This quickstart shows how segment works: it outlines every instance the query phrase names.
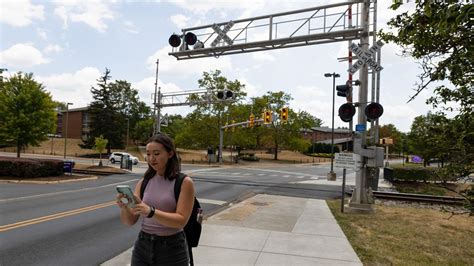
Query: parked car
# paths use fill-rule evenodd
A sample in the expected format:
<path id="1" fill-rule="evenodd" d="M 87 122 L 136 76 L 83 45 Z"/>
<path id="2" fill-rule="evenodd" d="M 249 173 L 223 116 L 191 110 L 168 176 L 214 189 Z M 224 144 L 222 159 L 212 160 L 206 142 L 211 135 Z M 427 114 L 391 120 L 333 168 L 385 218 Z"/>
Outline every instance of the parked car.
<path id="1" fill-rule="evenodd" d="M 123 155 L 128 155 L 132 161 L 133 164 L 136 165 L 138 164 L 139 160 L 138 158 L 128 153 L 124 152 L 114 152 L 110 155 L 109 160 L 113 165 L 115 162 L 119 162 L 120 164 Z"/>

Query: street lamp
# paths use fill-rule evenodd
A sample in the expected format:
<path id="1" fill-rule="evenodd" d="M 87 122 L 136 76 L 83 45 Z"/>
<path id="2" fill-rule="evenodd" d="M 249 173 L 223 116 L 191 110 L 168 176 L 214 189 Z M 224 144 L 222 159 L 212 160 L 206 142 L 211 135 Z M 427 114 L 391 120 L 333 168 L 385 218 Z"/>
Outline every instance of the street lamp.
<path id="1" fill-rule="evenodd" d="M 126 142 L 126 146 L 125 150 L 128 151 L 129 134 L 129 118 L 125 118 L 127 121 L 127 127 Z"/>
<path id="2" fill-rule="evenodd" d="M 333 77 L 333 95 L 332 106 L 332 125 L 331 144 L 331 169 L 327 177 L 328 180 L 334 180 L 336 179 L 336 175 L 333 170 L 334 147 L 334 115 L 335 95 L 335 79 L 339 77 L 340 77 L 340 75 L 334 72 L 332 73 L 325 73 L 324 76 L 327 77 Z"/>
<path id="3" fill-rule="evenodd" d="M 68 130 L 68 107 L 69 105 L 73 105 L 73 103 L 66 103 L 66 121 L 64 130 L 65 130 L 64 148 L 64 160 L 66 157 L 67 144 Z M 63 124 L 64 126 L 64 122 L 63 120 Z"/>

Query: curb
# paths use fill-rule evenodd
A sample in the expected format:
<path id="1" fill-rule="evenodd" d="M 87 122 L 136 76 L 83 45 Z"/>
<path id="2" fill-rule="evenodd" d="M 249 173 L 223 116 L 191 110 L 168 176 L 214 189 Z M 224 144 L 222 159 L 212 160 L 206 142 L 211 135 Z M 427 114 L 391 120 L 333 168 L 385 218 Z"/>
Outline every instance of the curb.
<path id="1" fill-rule="evenodd" d="M 0 180 L 0 183 L 8 183 L 27 184 L 54 184 L 71 182 L 82 181 L 92 180 L 96 180 L 99 178 L 96 176 L 92 176 L 90 177 L 74 179 L 70 179 L 51 181 L 45 181 L 25 180 L 17 180 L 13 179 L 7 180 Z"/>

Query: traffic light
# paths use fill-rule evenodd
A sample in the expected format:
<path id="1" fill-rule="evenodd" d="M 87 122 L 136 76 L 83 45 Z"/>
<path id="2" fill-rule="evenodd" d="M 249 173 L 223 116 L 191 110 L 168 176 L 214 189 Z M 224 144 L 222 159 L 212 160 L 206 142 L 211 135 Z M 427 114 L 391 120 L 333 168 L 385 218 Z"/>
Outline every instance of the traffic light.
<path id="1" fill-rule="evenodd" d="M 369 104 L 368 104 L 365 109 L 365 114 L 367 118 L 368 121 L 373 121 L 379 118 L 383 113 L 383 106 L 378 103 L 373 102 Z"/>
<path id="2" fill-rule="evenodd" d="M 254 121 L 255 117 L 252 113 L 249 118 L 249 127 L 252 128 L 254 127 Z"/>
<path id="3" fill-rule="evenodd" d="M 185 41 L 186 45 L 192 45 L 196 44 L 197 41 L 198 43 L 197 37 L 194 33 L 190 32 L 189 32 L 184 35 L 179 35 L 175 33 L 172 34 L 169 39 L 169 44 L 173 47 L 178 47 L 181 45 L 181 41 L 184 37 L 184 43 Z"/>
<path id="4" fill-rule="evenodd" d="M 354 105 L 351 103 L 345 103 L 339 107 L 338 114 L 342 121 L 346 122 L 350 122 L 356 111 Z"/>
<path id="5" fill-rule="evenodd" d="M 217 98 L 221 100 L 234 99 L 234 95 L 233 91 L 229 90 L 221 90 L 223 91 L 218 91 L 216 97 L 217 95 Z"/>
<path id="6" fill-rule="evenodd" d="M 344 97 L 346 97 L 351 94 L 349 93 L 352 91 L 350 91 L 352 86 L 350 85 L 350 81 L 344 85 L 340 85 L 336 86 L 337 94 L 337 96 Z"/>
<path id="7" fill-rule="evenodd" d="M 272 121 L 272 116 L 271 111 L 265 111 L 264 114 L 264 124 L 270 124 Z"/>
<path id="8" fill-rule="evenodd" d="M 280 117 L 282 122 L 287 122 L 288 120 L 288 111 L 289 111 L 288 107 L 283 107 L 281 110 Z"/>

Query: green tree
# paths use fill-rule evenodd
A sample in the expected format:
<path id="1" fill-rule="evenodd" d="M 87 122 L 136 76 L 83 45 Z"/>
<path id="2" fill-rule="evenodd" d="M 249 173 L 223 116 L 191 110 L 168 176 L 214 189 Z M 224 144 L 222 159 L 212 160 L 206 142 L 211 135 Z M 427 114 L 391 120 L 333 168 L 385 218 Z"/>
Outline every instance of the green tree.
<path id="1" fill-rule="evenodd" d="M 443 114 L 436 113 L 438 114 L 429 113 L 425 116 L 419 116 L 415 118 L 411 126 L 411 130 L 408 136 L 410 145 L 415 153 L 423 157 L 425 166 L 430 160 L 434 158 L 438 155 L 438 150 L 442 147 L 438 147 L 439 143 L 440 136 L 444 136 L 443 129 L 446 125 L 447 121 Z"/>
<path id="2" fill-rule="evenodd" d="M 91 148 L 94 144 L 95 137 L 102 135 L 108 140 L 107 148 L 107 152 L 110 153 L 112 148 L 124 148 L 124 141 L 127 129 L 127 118 L 129 121 L 129 127 L 133 130 L 138 121 L 149 117 L 150 109 L 144 103 L 139 100 L 138 93 L 135 89 L 131 88 L 131 84 L 122 80 L 118 80 L 114 82 L 109 82 L 111 78 L 109 69 L 106 69 L 104 75 L 98 79 L 97 88 L 93 87 L 91 89 L 92 96 L 94 100 L 90 105 L 89 111 L 91 115 L 91 128 L 90 137 L 84 141 L 82 147 Z M 136 136 L 132 133 L 132 137 Z"/>
<path id="3" fill-rule="evenodd" d="M 227 114 L 232 113 L 232 107 L 246 96 L 245 90 L 245 85 L 241 84 L 238 80 L 231 81 L 221 75 L 221 70 L 216 70 L 209 72 L 204 72 L 202 78 L 198 80 L 199 87 L 209 92 L 205 95 L 200 95 L 194 94 L 189 96 L 188 101 L 194 104 L 196 108 L 192 113 L 187 115 L 186 120 L 190 122 L 186 128 L 186 131 L 181 133 L 183 135 L 179 139 L 183 141 L 182 144 L 186 146 L 190 143 L 192 147 L 203 148 L 212 145 L 217 148 L 219 140 L 219 131 L 226 121 Z M 216 97 L 217 91 L 229 90 L 233 91 L 235 100 L 233 101 L 218 101 Z M 199 120 L 199 124 L 194 122 Z"/>
<path id="4" fill-rule="evenodd" d="M 473 33 L 472 29 L 474 13 L 474 5 L 469 1 L 461 1 L 450 0 L 446 1 L 416 1 L 416 8 L 412 13 L 405 12 L 390 20 L 388 24 L 393 32 L 380 32 L 381 37 L 386 41 L 395 43 L 401 46 L 405 55 L 409 55 L 419 60 L 422 70 L 419 83 L 411 100 L 415 98 L 420 92 L 435 82 L 450 80 L 450 85 L 441 84 L 434 87 L 434 95 L 427 99 L 427 103 L 445 110 L 453 111 L 457 113 L 453 120 L 449 120 L 438 130 L 453 133 L 435 140 L 444 145 L 447 139 L 452 140 L 455 145 L 443 151 L 444 155 L 448 160 L 448 166 L 452 172 L 445 174 L 457 177 L 469 175 L 472 171 L 472 158 L 470 154 L 472 145 L 465 145 L 467 140 L 472 140 L 472 122 L 474 118 L 474 52 L 472 39 Z M 391 8 L 398 9 L 404 1 L 395 1 Z M 439 147 L 433 147 L 442 150 L 450 145 Z M 410 133 L 413 137 L 419 133 L 415 131 Z M 457 104 L 446 105 L 449 101 Z M 413 123 L 422 122 L 420 118 Z M 412 141 L 412 145 L 418 145 Z"/>
<path id="5" fill-rule="evenodd" d="M 390 152 L 396 153 L 400 153 L 401 152 L 405 149 L 406 151 L 406 146 L 404 149 L 405 141 L 404 143 L 405 134 L 401 132 L 392 124 L 389 124 L 385 125 L 379 126 L 379 139 L 386 138 L 391 138 L 393 141 L 393 145 L 390 146 Z M 372 128 L 369 130 L 369 134 L 372 134 L 373 129 Z"/>
<path id="6" fill-rule="evenodd" d="M 396 43 L 402 47 L 404 55 L 409 55 L 419 60 L 423 71 L 420 76 L 420 80 L 415 93 L 410 100 L 414 98 L 424 89 L 434 82 L 448 80 L 452 83 L 454 89 L 442 84 L 434 88 L 435 95 L 426 101 L 436 106 L 452 101 L 459 104 L 461 113 L 467 112 L 472 113 L 474 102 L 474 95 L 473 91 L 474 83 L 474 46 L 472 41 L 473 33 L 472 29 L 474 13 L 474 5 L 468 1 L 461 1 L 449 0 L 447 1 L 416 1 L 416 9 L 412 13 L 405 12 L 391 19 L 388 24 L 392 32 L 379 32 L 384 41 Z M 394 11 L 402 5 L 404 1 L 396 1 L 391 7 Z"/>
<path id="7" fill-rule="evenodd" d="M 106 138 L 105 140 L 101 134 L 100 136 L 95 138 L 95 142 L 94 149 L 98 152 L 100 157 L 99 166 L 103 166 L 102 161 L 102 153 L 104 152 L 107 145 L 108 141 Z"/>
<path id="8" fill-rule="evenodd" d="M 33 79 L 33 74 L 24 74 L 19 72 L 12 77 L 2 80 L 0 90 L 0 143 L 13 144 L 17 146 L 17 156 L 19 159 L 21 149 L 30 146 L 28 145 L 37 146 L 42 141 L 46 140 L 49 133 L 53 133 L 56 125 L 56 119 L 55 105 L 50 94 L 44 89 L 43 85 Z"/>

